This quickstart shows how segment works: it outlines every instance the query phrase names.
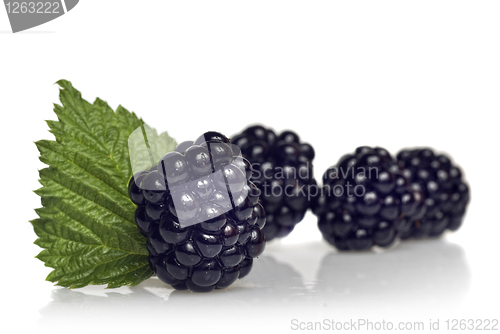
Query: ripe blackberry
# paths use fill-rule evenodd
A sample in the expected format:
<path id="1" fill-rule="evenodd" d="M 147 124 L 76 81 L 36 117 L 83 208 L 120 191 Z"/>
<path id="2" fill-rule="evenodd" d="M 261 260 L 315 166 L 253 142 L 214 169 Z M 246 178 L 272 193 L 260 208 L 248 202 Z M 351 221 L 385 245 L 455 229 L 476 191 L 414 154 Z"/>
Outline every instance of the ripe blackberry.
<path id="1" fill-rule="evenodd" d="M 423 217 L 414 221 L 410 229 L 402 235 L 403 239 L 412 238 L 419 238 L 431 236 L 440 236 L 446 229 L 453 230 L 457 230 L 461 225 L 470 199 L 469 188 L 462 178 L 462 173 L 459 167 L 453 164 L 448 156 L 441 154 L 435 154 L 431 148 L 418 148 L 416 149 L 404 149 L 397 154 L 397 158 L 398 164 L 404 175 L 411 180 L 412 187 L 419 190 L 424 194 L 427 211 Z"/>
<path id="2" fill-rule="evenodd" d="M 315 155 L 313 147 L 306 143 L 301 143 L 298 135 L 291 131 L 284 131 L 278 136 L 271 129 L 256 125 L 247 128 L 241 133 L 232 138 L 232 143 L 239 147 L 244 158 L 248 159 L 252 166 L 252 172 L 251 180 L 258 188 L 261 203 L 267 213 L 267 221 L 263 231 L 267 240 L 287 236 L 302 219 L 309 207 L 309 194 L 310 186 L 316 184 L 312 170 L 312 161 Z"/>
<path id="3" fill-rule="evenodd" d="M 388 247 L 393 244 L 397 237 L 408 230 L 412 221 L 422 217 L 425 213 L 424 199 L 421 192 L 411 189 L 409 180 L 400 172 L 395 160 L 386 149 L 374 147 L 357 147 L 355 153 L 343 156 L 336 165 L 329 168 L 323 175 L 323 186 L 313 200 L 312 206 L 313 212 L 318 218 L 318 226 L 324 238 L 331 244 L 340 250 L 364 250 L 376 245 L 382 247 Z"/>
<path id="4" fill-rule="evenodd" d="M 179 290 L 189 289 L 196 292 L 206 292 L 227 287 L 250 272 L 254 258 L 260 255 L 265 247 L 265 238 L 261 229 L 265 225 L 266 219 L 265 211 L 258 201 L 255 185 L 247 179 L 251 175 L 246 168 L 250 163 L 234 152 L 228 138 L 216 132 L 208 132 L 193 142 L 185 142 L 178 145 L 175 151 L 166 154 L 157 165 L 148 170 L 136 173 L 129 183 L 129 194 L 131 199 L 137 206 L 135 220 L 140 232 L 147 237 L 147 244 L 150 266 L 159 279 Z"/>

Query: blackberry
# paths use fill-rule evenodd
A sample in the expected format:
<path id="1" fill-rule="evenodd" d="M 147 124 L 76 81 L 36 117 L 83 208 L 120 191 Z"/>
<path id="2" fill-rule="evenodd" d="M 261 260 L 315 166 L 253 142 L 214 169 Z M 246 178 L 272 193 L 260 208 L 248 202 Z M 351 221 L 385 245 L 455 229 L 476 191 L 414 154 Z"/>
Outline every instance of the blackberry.
<path id="1" fill-rule="evenodd" d="M 299 136 L 293 131 L 285 131 L 278 135 L 271 129 L 256 125 L 247 128 L 241 133 L 232 138 L 232 143 L 240 147 L 242 156 L 251 163 L 253 173 L 250 180 L 256 185 L 260 194 L 260 200 L 267 216 L 266 224 L 263 230 L 265 237 L 269 241 L 275 238 L 286 237 L 303 218 L 309 207 L 309 191 L 311 186 L 317 184 L 313 177 L 312 162 L 315 154 L 312 146 L 306 143 L 301 143 Z"/>
<path id="2" fill-rule="evenodd" d="M 150 266 L 160 280 L 179 290 L 187 289 L 197 292 L 206 292 L 227 287 L 250 272 L 254 259 L 264 251 L 266 241 L 262 229 L 266 222 L 266 214 L 255 191 L 256 187 L 248 178 L 252 175 L 246 168 L 251 165 L 239 155 L 239 149 L 234 152 L 228 138 L 217 132 L 208 132 L 193 142 L 185 142 L 178 145 L 175 151 L 167 153 L 158 164 L 147 170 L 135 174 L 129 184 L 129 194 L 132 201 L 137 205 L 135 221 L 140 231 L 147 239 Z"/>
<path id="3" fill-rule="evenodd" d="M 439 236 L 446 230 L 456 230 L 461 226 L 470 198 L 469 188 L 462 178 L 462 173 L 459 167 L 453 164 L 448 156 L 441 154 L 436 154 L 431 148 L 419 148 L 415 149 L 404 149 L 397 154 L 397 158 L 398 164 L 403 173 L 411 180 L 412 187 L 422 192 L 425 196 L 426 212 L 425 216 L 414 221 L 410 229 L 402 235 L 402 239 Z"/>
<path id="4" fill-rule="evenodd" d="M 323 176 L 323 186 L 313 199 L 312 204 L 313 213 L 318 217 L 318 226 L 325 240 L 340 250 L 366 250 L 373 246 L 388 247 L 392 245 L 397 237 L 407 232 L 413 220 L 421 218 L 425 213 L 426 208 L 422 192 L 411 188 L 409 180 L 401 173 L 395 160 L 384 148 L 363 146 L 357 148 L 354 153 L 343 156 L 337 164 L 327 169 Z"/>

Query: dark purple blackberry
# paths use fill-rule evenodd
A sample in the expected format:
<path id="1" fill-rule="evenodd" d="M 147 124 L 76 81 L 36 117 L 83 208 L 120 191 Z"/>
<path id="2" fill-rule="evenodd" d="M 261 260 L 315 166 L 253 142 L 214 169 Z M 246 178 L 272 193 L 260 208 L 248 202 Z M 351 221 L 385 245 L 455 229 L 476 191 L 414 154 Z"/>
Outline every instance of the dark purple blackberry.
<path id="1" fill-rule="evenodd" d="M 259 201 L 257 188 L 249 179 L 251 174 L 248 170 L 250 163 L 241 157 L 237 148 L 234 152 L 228 138 L 217 132 L 207 132 L 194 142 L 183 142 L 172 152 L 167 153 L 158 164 L 146 171 L 136 173 L 129 183 L 129 194 L 132 201 L 138 205 L 136 212 L 136 224 L 143 235 L 147 236 L 147 244 L 150 266 L 159 278 L 176 289 L 183 290 L 187 289 L 197 292 L 206 292 L 227 287 L 250 272 L 254 258 L 260 255 L 265 249 L 265 240 L 262 228 L 266 222 L 265 211 Z"/>
<path id="2" fill-rule="evenodd" d="M 358 147 L 354 153 L 343 156 L 337 164 L 327 169 L 323 176 L 323 185 L 313 199 L 312 204 L 313 213 L 318 217 L 318 226 L 325 240 L 340 250 L 366 250 L 373 246 L 388 247 L 402 234 L 407 232 L 412 221 L 422 217 L 425 213 L 424 199 L 421 192 L 411 189 L 409 180 L 401 173 L 395 161 L 388 151 L 382 148 Z"/>
<path id="3" fill-rule="evenodd" d="M 419 190 L 424 194 L 426 207 L 426 214 L 412 223 L 411 228 L 402 235 L 402 239 L 439 236 L 446 230 L 456 230 L 461 226 L 470 198 L 469 188 L 462 178 L 462 173 L 459 167 L 453 164 L 448 156 L 441 154 L 435 154 L 433 150 L 429 148 L 418 148 L 416 149 L 407 149 L 400 151 L 397 155 L 398 164 L 403 174 L 411 180 L 412 187 Z"/>
<path id="4" fill-rule="evenodd" d="M 232 143 L 239 147 L 244 158 L 248 159 L 252 166 L 252 175 L 250 180 L 257 186 L 260 193 L 260 201 L 267 215 L 267 221 L 263 231 L 265 236 L 268 241 L 278 237 L 285 237 L 294 229 L 295 225 L 301 221 L 309 207 L 309 196 L 310 186 L 316 185 L 312 171 L 312 161 L 315 155 L 313 147 L 306 143 L 301 143 L 298 135 L 291 131 L 284 131 L 278 136 L 271 129 L 256 125 L 247 128 L 241 133 L 232 138 Z"/>

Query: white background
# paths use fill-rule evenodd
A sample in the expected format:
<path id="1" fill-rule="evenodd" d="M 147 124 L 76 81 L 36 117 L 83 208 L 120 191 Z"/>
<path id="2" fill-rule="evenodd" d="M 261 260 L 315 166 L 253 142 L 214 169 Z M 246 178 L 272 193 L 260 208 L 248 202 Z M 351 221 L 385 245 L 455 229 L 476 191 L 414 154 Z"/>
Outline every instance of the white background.
<path id="1" fill-rule="evenodd" d="M 11 34 L 6 12 L 0 8 L 0 80 L 2 207 L 1 267 L 2 299 L 1 326 L 12 332 L 186 332 L 258 332 L 269 327 L 280 332 L 291 331 L 291 321 L 349 320 L 363 317 L 373 321 L 424 321 L 427 330 L 429 319 L 440 319 L 440 329 L 444 331 L 447 319 L 499 319 L 499 250 L 498 114 L 500 110 L 500 2 L 492 1 L 115 1 L 82 1 L 71 12 L 49 23 L 18 34 Z M 91 101 L 100 96 L 114 108 L 121 104 L 161 131 L 167 130 L 178 142 L 193 139 L 209 129 L 232 135 L 252 123 L 263 123 L 278 130 L 293 129 L 316 148 L 315 172 L 317 177 L 343 154 L 360 145 L 383 146 L 395 153 L 402 147 L 427 145 L 450 154 L 462 167 L 471 186 L 472 200 L 463 228 L 439 240 L 408 242 L 383 253 L 339 254 L 322 241 L 314 217 L 310 213 L 287 239 L 270 243 L 249 276 L 227 290 L 208 294 L 174 292 L 153 278 L 136 287 L 107 290 L 97 286 L 71 291 L 43 281 L 50 270 L 33 257 L 41 250 L 32 243 L 36 237 L 30 223 L 41 200 L 31 191 L 39 187 L 37 170 L 43 168 L 33 141 L 52 138 L 44 121 L 55 117 L 51 105 L 58 102 L 58 88 L 53 84 L 60 79 L 68 79 Z"/>

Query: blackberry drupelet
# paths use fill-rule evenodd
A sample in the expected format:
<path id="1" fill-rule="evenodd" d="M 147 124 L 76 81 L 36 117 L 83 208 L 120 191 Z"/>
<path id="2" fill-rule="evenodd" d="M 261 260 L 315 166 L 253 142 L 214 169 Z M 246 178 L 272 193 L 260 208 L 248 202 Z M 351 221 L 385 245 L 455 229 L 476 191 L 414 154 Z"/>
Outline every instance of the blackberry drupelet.
<path id="1" fill-rule="evenodd" d="M 147 244 L 150 266 L 160 280 L 179 290 L 188 289 L 197 292 L 206 292 L 227 287 L 250 272 L 254 259 L 264 251 L 266 241 L 262 229 L 266 222 L 266 214 L 259 200 L 255 185 L 248 180 L 251 174 L 247 169 L 250 163 L 234 152 L 229 140 L 223 134 L 208 131 L 194 142 L 185 142 L 178 145 L 175 151 L 167 153 L 158 164 L 147 170 L 135 174 L 129 184 L 129 193 L 131 200 L 137 205 L 135 220 L 140 232 L 147 237 Z"/>
<path id="2" fill-rule="evenodd" d="M 459 167 L 453 164 L 448 156 L 441 154 L 436 154 L 431 148 L 418 148 L 414 149 L 404 149 L 397 154 L 397 158 L 398 164 L 403 174 L 411 180 L 412 187 L 419 190 L 424 194 L 427 213 L 422 218 L 414 221 L 410 229 L 401 236 L 403 239 L 439 236 L 446 230 L 456 230 L 461 226 L 470 198 L 469 188 L 462 178 L 462 173 Z"/>
<path id="3" fill-rule="evenodd" d="M 232 143 L 238 146 L 241 150 L 242 156 L 251 163 L 252 171 L 251 181 L 257 186 L 261 203 L 267 215 L 267 221 L 263 231 L 267 240 L 287 236 L 302 219 L 309 207 L 309 197 L 310 186 L 315 186 L 316 182 L 313 177 L 312 162 L 315 154 L 312 146 L 306 143 L 301 143 L 298 135 L 291 131 L 285 131 L 278 135 L 271 129 L 256 125 L 247 128 L 241 133 L 232 138 Z"/>
<path id="4" fill-rule="evenodd" d="M 395 160 L 386 149 L 375 147 L 358 147 L 354 153 L 343 156 L 337 164 L 327 169 L 323 176 L 323 186 L 313 199 L 312 204 L 313 213 L 318 217 L 318 226 L 325 240 L 340 250 L 366 250 L 373 246 L 390 247 L 399 236 L 410 230 L 411 222 L 424 216 L 426 210 L 422 193 L 411 188 L 409 180 L 401 173 Z"/>

